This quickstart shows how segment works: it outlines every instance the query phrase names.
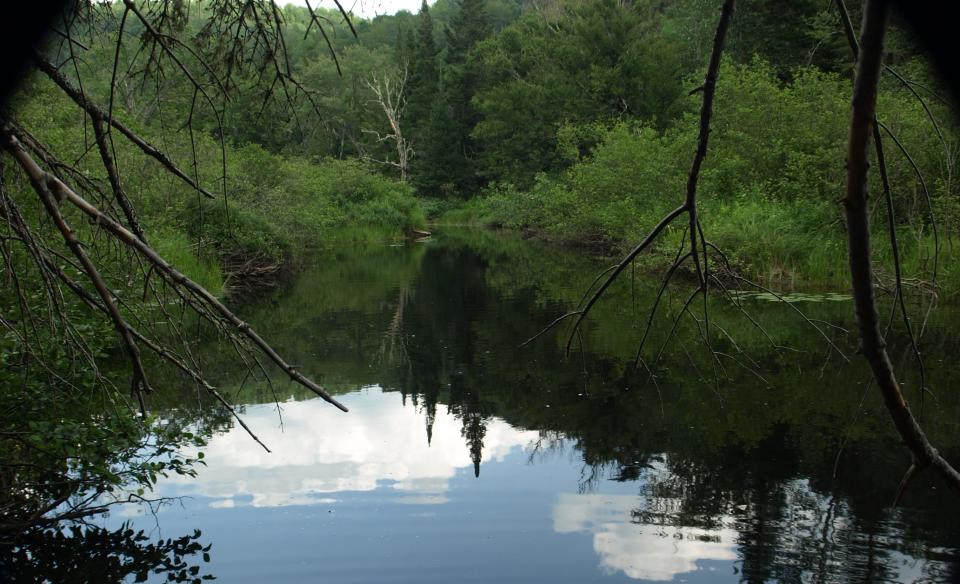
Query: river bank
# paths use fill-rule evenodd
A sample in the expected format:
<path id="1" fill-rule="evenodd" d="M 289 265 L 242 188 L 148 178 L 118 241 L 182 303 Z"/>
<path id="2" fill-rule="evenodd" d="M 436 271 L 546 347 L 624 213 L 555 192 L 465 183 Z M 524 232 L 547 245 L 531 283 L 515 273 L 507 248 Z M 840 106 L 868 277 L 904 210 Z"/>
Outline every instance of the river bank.
<path id="1" fill-rule="evenodd" d="M 791 209 L 771 204 L 765 208 L 729 206 L 716 211 L 704 213 L 703 224 L 708 240 L 722 250 L 736 274 L 781 292 L 844 292 L 850 288 L 844 234 L 837 224 L 827 233 L 821 228 L 809 230 L 792 217 Z M 429 220 L 432 225 L 468 226 L 496 231 L 501 230 L 560 247 L 584 251 L 614 261 L 621 258 L 648 233 L 638 230 L 629 237 L 614 237 L 601 230 L 563 230 L 547 223 L 524 221 L 497 208 L 503 201 L 480 197 L 449 209 Z M 960 272 L 954 267 L 960 258 L 952 240 L 941 237 L 939 243 L 930 235 L 903 229 L 898 231 L 904 292 L 910 295 L 955 298 L 960 292 Z M 672 263 L 685 232 L 680 226 L 665 230 L 654 246 L 635 260 L 636 267 L 647 272 L 663 273 Z M 888 233 L 877 231 L 875 268 L 878 278 L 876 285 L 880 292 L 892 294 L 897 288 Z M 729 271 L 719 262 L 713 265 L 718 273 Z M 778 219 L 785 221 L 782 226 L 773 225 Z M 529 204 L 522 201 L 512 205 Z"/>

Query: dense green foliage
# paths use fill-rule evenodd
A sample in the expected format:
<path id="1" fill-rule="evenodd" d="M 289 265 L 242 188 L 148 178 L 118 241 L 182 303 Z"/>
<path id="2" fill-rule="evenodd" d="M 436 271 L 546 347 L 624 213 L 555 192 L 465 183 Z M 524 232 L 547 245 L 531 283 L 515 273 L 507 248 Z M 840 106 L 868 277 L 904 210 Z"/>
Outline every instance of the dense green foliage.
<path id="1" fill-rule="evenodd" d="M 325 123 L 308 127 L 299 122 L 315 113 L 308 103 L 293 109 L 271 100 L 263 110 L 237 103 L 235 119 L 252 123 L 229 123 L 231 133 L 285 155 L 353 157 L 391 162 L 396 156 L 389 141 L 379 140 L 389 128 L 366 83 L 375 76 L 406 80 L 402 125 L 413 151 L 408 178 L 433 214 L 466 202 L 466 206 L 442 217 L 444 221 L 475 221 L 531 230 L 550 239 L 578 243 L 601 243 L 604 248 L 629 245 L 680 199 L 696 136 L 697 88 L 709 52 L 719 3 L 715 0 L 621 3 L 612 1 L 515 3 L 510 1 L 442 0 L 414 15 L 402 13 L 359 23 L 359 39 L 347 39 L 336 49 L 345 74 L 338 78 L 331 58 L 314 39 L 292 44 L 296 68 L 311 86 L 324 92 L 319 104 Z M 756 0 L 738 7 L 719 87 L 711 148 L 701 187 L 707 230 L 746 273 L 785 285 L 844 286 L 843 226 L 838 208 L 849 97 L 850 56 L 834 9 L 815 2 L 782 3 Z M 941 241 L 953 238 L 958 216 L 953 176 L 956 138 L 951 112 L 926 89 L 938 87 L 908 34 L 893 31 L 890 62 L 916 83 L 945 135 L 942 143 L 917 98 L 891 77 L 885 81 L 881 104 L 882 119 L 900 139 L 924 174 L 940 223 Z M 933 222 L 917 177 L 903 155 L 891 145 L 888 151 L 896 219 L 910 278 L 932 279 Z M 289 6 L 284 13 L 293 31 L 307 24 L 305 13 Z M 954 288 L 947 261 L 940 261 L 940 282 L 946 291 Z M 851 3 L 854 21 L 858 17 L 859 3 Z M 383 173 L 396 173 L 391 165 L 381 165 Z"/>
<path id="2" fill-rule="evenodd" d="M 192 145 L 186 132 L 171 133 L 144 121 L 138 129 L 147 139 L 166 146 L 166 152 L 184 166 L 195 159 L 195 173 L 210 190 L 224 193 L 221 200 L 203 199 L 132 147 L 118 141 L 117 162 L 128 191 L 135 198 L 141 222 L 160 248 L 187 262 L 187 271 L 203 279 L 204 275 L 189 271 L 192 261 L 181 246 L 165 245 L 167 237 L 181 242 L 183 233 L 201 245 L 193 251 L 201 257 L 256 255 L 281 263 L 297 259 L 292 256 L 317 247 L 347 226 L 378 228 L 384 238 L 402 237 L 407 229 L 423 225 L 423 218 L 408 186 L 378 173 L 363 161 L 325 158 L 311 160 L 304 157 L 275 154 L 256 143 L 219 143 L 210 135 L 194 134 Z M 31 82 L 31 90 L 18 114 L 22 120 L 44 126 L 38 137 L 55 148 L 61 160 L 81 159 L 80 167 L 93 176 L 105 174 L 97 159 L 85 158 L 84 127 L 73 124 L 75 114 L 67 100 L 39 77 Z M 216 283 L 209 278 L 206 282 L 216 287 Z"/>
<path id="3" fill-rule="evenodd" d="M 849 82 L 839 77 L 813 68 L 797 69 L 789 83 L 780 82 L 774 69 L 762 60 L 742 65 L 729 63 L 722 69 L 711 136 L 711 151 L 700 182 L 705 228 L 712 239 L 727 251 L 741 270 L 787 284 L 828 285 L 842 290 L 846 282 L 844 233 L 837 202 L 843 188 L 846 135 Z M 554 239 L 576 242 L 599 238 L 611 242 L 639 240 L 663 214 L 679 204 L 697 131 L 692 97 L 685 113 L 663 132 L 643 122 L 619 122 L 611 125 L 567 126 L 559 134 L 558 150 L 576 161 L 570 168 L 556 175 L 539 174 L 531 188 L 525 191 L 504 183 L 493 186 L 473 207 L 482 219 L 514 228 L 538 228 Z M 936 208 L 951 209 L 953 198 L 941 146 L 919 103 L 905 91 L 888 91 L 880 105 L 889 114 L 880 119 L 912 147 L 913 158 L 930 182 Z M 911 163 L 896 150 L 888 154 L 887 163 L 908 271 L 928 274 L 932 245 L 930 216 Z M 941 285 L 955 289 L 954 272 L 946 261 L 940 266 Z M 584 144 L 596 144 L 581 156 Z M 662 249 L 673 249 L 669 237 Z"/>
<path id="4" fill-rule="evenodd" d="M 495 37 L 483 43 L 473 56 L 482 72 L 483 82 L 475 100 L 482 116 L 472 134 L 482 146 L 478 171 L 488 180 L 510 182 L 526 188 L 536 173 L 560 170 L 568 163 L 558 145 L 557 133 L 565 125 L 626 118 L 662 124 L 672 116 L 681 91 L 678 51 L 675 41 L 659 32 L 659 20 L 635 7 L 609 0 L 572 7 L 559 18 L 551 19 L 530 12 Z"/>
<path id="5" fill-rule="evenodd" d="M 524 229 L 556 241 L 627 247 L 680 199 L 696 136 L 700 78 L 711 47 L 718 0 L 616 2 L 610 0 L 521 3 L 511 0 L 442 0 L 419 11 L 356 21 L 357 39 L 329 12 L 335 53 L 307 29 L 311 23 L 306 9 L 289 6 L 283 10 L 292 70 L 313 96 L 288 102 L 279 92 L 240 94 L 230 100 L 222 120 L 227 143 L 228 207 L 197 215 L 195 205 L 176 214 L 193 217 L 187 230 L 195 241 L 202 221 L 211 220 L 218 257 L 230 257 L 229 241 L 243 249 L 254 241 L 270 259 L 304 247 L 304 236 L 319 226 L 381 223 L 401 231 L 422 221 L 402 184 L 382 200 L 357 211 L 351 198 L 303 196 L 316 181 L 336 190 L 314 167 L 320 159 L 363 160 L 365 169 L 330 161 L 318 164 L 329 176 L 376 181 L 398 176 L 396 145 L 388 137 L 392 130 L 371 85 L 388 79 L 397 87 L 398 119 L 412 154 L 406 177 L 432 216 L 465 203 L 442 220 L 473 221 Z M 715 109 L 711 147 L 700 186 L 706 230 L 745 273 L 784 285 L 844 286 L 843 228 L 836 202 L 841 191 L 851 65 L 836 12 L 820 3 L 756 0 L 740 5 L 732 29 Z M 937 86 L 908 34 L 893 31 L 890 62 L 915 81 L 945 135 L 942 143 L 917 98 L 892 77 L 886 79 L 880 106 L 881 119 L 896 134 L 924 174 L 939 221 L 940 244 L 953 237 L 960 215 L 953 175 L 956 138 L 951 112 L 928 91 Z M 932 279 L 933 222 L 921 185 L 906 158 L 891 144 L 887 151 L 895 212 L 909 278 Z M 190 107 L 190 87 L 173 79 L 157 95 L 125 89 L 121 102 L 144 121 L 165 108 L 167 116 Z M 200 174 L 219 181 L 215 134 L 201 137 Z M 938 278 L 945 291 L 954 289 L 947 261 L 940 261 Z M 186 32 L 203 29 L 204 12 L 194 12 Z M 218 122 L 202 106 L 196 115 L 212 130 Z M 106 95 L 106 79 L 95 74 L 91 91 Z M 883 226 L 882 197 L 877 197 L 876 225 Z M 267 223 L 258 223 L 246 213 L 261 214 Z M 856 20 L 860 5 L 850 4 Z"/>

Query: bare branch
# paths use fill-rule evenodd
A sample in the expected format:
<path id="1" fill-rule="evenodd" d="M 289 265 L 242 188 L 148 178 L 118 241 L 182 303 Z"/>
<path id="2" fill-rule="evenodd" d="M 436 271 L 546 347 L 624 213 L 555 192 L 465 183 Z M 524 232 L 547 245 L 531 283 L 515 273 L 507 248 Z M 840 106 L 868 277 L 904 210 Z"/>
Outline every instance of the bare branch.
<path id="1" fill-rule="evenodd" d="M 4 123 L 2 131 L 6 138 L 4 146 L 27 172 L 29 178 L 46 211 L 63 237 L 65 242 L 77 259 L 93 284 L 105 307 L 131 362 L 133 373 L 131 389 L 138 399 L 142 413 L 146 416 L 146 408 L 143 398 L 143 393 L 150 393 L 150 388 L 137 345 L 127 328 L 126 322 L 119 310 L 108 287 L 97 269 L 84 250 L 74 232 L 60 212 L 58 207 L 59 199 L 54 192 L 52 183 L 61 184 L 59 180 L 39 169 L 11 131 L 9 126 Z M 41 172 L 30 172 L 35 169 Z"/>
<path id="2" fill-rule="evenodd" d="M 864 17 L 860 39 L 860 48 L 854 83 L 847 163 L 847 180 L 844 204 L 847 219 L 850 266 L 854 300 L 861 340 L 863 354 L 869 364 L 895 426 L 911 453 L 914 466 L 921 468 L 929 466 L 944 478 L 953 488 L 960 489 L 960 475 L 932 446 L 910 410 L 896 377 L 880 331 L 873 286 L 869 217 L 867 202 L 870 137 L 875 128 L 876 101 L 883 56 L 883 45 L 890 9 L 889 0 L 867 0 L 864 9 Z"/>
<path id="3" fill-rule="evenodd" d="M 16 154 L 16 160 L 35 184 L 44 186 L 59 200 L 71 203 L 124 245 L 136 251 L 159 272 L 194 296 L 202 310 L 212 311 L 231 325 L 237 333 L 246 338 L 256 346 L 294 381 L 310 390 L 343 411 L 349 410 L 317 384 L 289 364 L 245 322 L 240 319 L 207 290 L 177 270 L 148 245 L 136 237 L 133 233 L 91 204 L 58 179 L 42 170 L 25 151 L 6 125 L 3 132 L 7 141 L 7 148 Z"/>
<path id="4" fill-rule="evenodd" d="M 684 203 L 666 215 L 637 246 L 626 255 L 586 303 L 575 321 L 566 344 L 566 352 L 569 353 L 573 336 L 594 305 L 613 282 L 634 259 L 638 255 L 653 244 L 663 230 L 682 214 L 687 213 L 689 222 L 687 230 L 690 242 L 689 257 L 693 258 L 699 284 L 696 291 L 704 294 L 704 317 L 708 319 L 707 305 L 708 281 L 707 248 L 699 222 L 696 196 L 700 170 L 707 153 L 711 115 L 724 42 L 733 13 L 735 0 L 726 0 L 721 9 L 721 14 L 716 30 L 710 60 L 702 87 L 703 95 L 700 118 L 698 144 L 688 176 L 686 192 Z M 672 276 L 674 268 L 667 273 Z M 659 301 L 659 294 L 653 309 Z"/>
<path id="5" fill-rule="evenodd" d="M 104 111 L 87 99 L 83 92 L 72 86 L 63 74 L 48 60 L 37 53 L 34 59 L 39 69 L 43 72 L 69 96 L 74 102 L 92 117 L 101 119 L 120 132 L 146 155 L 156 160 L 170 172 L 207 198 L 216 198 L 213 194 L 201 186 L 175 165 L 167 155 L 134 132 L 124 124 Z"/>

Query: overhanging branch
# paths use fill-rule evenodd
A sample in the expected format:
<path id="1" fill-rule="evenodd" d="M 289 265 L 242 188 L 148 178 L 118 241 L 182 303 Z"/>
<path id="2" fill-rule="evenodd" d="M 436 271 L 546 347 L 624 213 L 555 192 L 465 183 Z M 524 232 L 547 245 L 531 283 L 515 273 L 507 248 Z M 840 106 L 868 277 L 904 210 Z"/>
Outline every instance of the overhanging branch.
<path id="1" fill-rule="evenodd" d="M 876 103 L 884 50 L 884 39 L 890 12 L 890 0 L 866 0 L 860 39 L 860 47 L 854 83 L 847 160 L 847 178 L 844 205 L 847 220 L 848 248 L 854 304 L 861 338 L 862 352 L 869 364 L 895 426 L 914 459 L 899 489 L 901 494 L 912 476 L 920 469 L 931 467 L 956 489 L 960 489 L 960 475 L 938 452 L 929 441 L 912 413 L 899 385 L 881 333 L 873 286 L 868 199 L 869 150 L 875 128 Z"/>

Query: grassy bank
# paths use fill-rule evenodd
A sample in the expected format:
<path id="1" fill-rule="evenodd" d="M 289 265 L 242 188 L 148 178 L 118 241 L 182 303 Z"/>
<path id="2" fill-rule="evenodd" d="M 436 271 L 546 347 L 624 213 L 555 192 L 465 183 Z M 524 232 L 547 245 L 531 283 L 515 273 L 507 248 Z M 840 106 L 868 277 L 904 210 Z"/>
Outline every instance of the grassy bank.
<path id="1" fill-rule="evenodd" d="M 226 200 L 199 200 L 195 197 L 185 198 L 178 211 L 182 228 L 198 245 L 201 252 L 215 255 L 221 268 L 235 280 L 245 280 L 255 284 L 259 274 L 267 273 L 267 277 L 292 270 L 317 249 L 333 243 L 401 240 L 411 229 L 425 225 L 423 211 L 408 185 L 384 176 L 361 162 L 328 159 L 315 162 L 272 154 L 255 145 L 249 145 L 230 152 Z"/>
<path id="2" fill-rule="evenodd" d="M 849 278 L 845 235 L 840 227 L 841 209 L 834 207 L 834 218 L 821 217 L 823 224 L 804 222 L 805 209 L 796 205 L 751 202 L 725 206 L 704 205 L 703 222 L 709 238 L 723 250 L 738 273 L 780 290 L 845 290 L 849 285 Z M 646 234 L 639 225 L 633 235 L 609 236 L 603 223 L 597 230 L 563 231 L 559 225 L 526 220 L 510 211 L 527 211 L 538 207 L 521 199 L 507 202 L 502 198 L 488 195 L 450 209 L 432 220 L 434 224 L 472 226 L 523 232 L 527 236 L 567 247 L 575 247 L 603 255 L 615 256 L 624 254 Z M 935 283 L 940 296 L 956 296 L 960 291 L 960 275 L 956 267 L 960 252 L 956 239 L 941 233 L 938 258 L 936 240 L 931 233 L 902 227 L 897 231 L 904 282 L 908 290 L 929 291 Z M 651 252 L 638 258 L 637 264 L 653 271 L 665 269 L 672 261 L 683 231 L 683 227 L 667 229 Z M 888 234 L 880 224 L 875 233 L 875 267 L 881 288 L 891 289 L 894 284 L 893 254 Z M 657 222 L 652 219 L 647 228 L 651 228 Z"/>

